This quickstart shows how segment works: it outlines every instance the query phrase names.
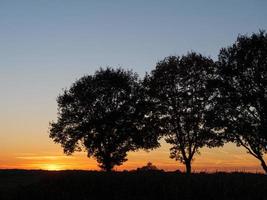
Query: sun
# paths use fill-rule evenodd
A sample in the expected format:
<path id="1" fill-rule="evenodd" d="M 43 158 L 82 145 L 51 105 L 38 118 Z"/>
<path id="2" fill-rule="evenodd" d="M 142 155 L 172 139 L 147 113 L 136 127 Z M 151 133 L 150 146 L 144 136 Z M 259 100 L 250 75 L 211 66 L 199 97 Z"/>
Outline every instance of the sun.
<path id="1" fill-rule="evenodd" d="M 47 164 L 42 167 L 42 168 L 46 170 L 53 171 L 63 170 L 61 169 L 63 168 L 59 165 L 55 164 Z"/>

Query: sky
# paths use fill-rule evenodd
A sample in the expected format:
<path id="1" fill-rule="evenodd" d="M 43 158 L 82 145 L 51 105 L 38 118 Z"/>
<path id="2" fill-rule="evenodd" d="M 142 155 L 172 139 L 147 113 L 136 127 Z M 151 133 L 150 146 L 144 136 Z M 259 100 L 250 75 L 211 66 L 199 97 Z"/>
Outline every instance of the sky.
<path id="1" fill-rule="evenodd" d="M 120 67 L 133 70 L 142 76 L 154 68 L 157 62 L 169 55 L 182 55 L 191 51 L 195 51 L 216 60 L 220 48 L 229 46 L 234 42 L 239 34 L 250 34 L 261 29 L 267 30 L 267 0 L 201 0 L 190 0 L 186 1 L 178 0 L 120 0 L 107 1 L 101 0 L 0 0 L 0 90 L 1 94 L 0 103 L 0 168 L 47 169 L 99 169 L 94 159 L 86 157 L 86 152 L 76 153 L 72 156 L 64 155 L 59 144 L 54 144 L 48 135 L 49 122 L 56 120 L 57 114 L 56 98 L 64 88 L 68 88 L 74 81 L 86 74 L 92 74 L 100 67 Z M 193 163 L 193 169 L 205 171 L 214 170 L 230 170 L 252 171 L 256 172 L 261 170 L 258 161 L 246 153 L 245 149 L 239 148 L 232 144 L 228 144 L 221 148 L 210 149 L 203 148 Z M 116 170 L 133 169 L 144 165 L 149 161 L 161 168 L 168 170 L 184 169 L 182 164 L 169 158 L 169 146 L 162 141 L 162 147 L 151 152 L 138 151 L 129 153 L 127 162 Z"/>

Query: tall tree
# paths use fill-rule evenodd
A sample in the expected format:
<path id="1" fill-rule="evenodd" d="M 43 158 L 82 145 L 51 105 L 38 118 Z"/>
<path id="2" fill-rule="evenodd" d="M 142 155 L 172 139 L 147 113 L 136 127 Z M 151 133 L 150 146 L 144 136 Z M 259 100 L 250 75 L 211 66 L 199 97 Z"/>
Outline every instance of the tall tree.
<path id="1" fill-rule="evenodd" d="M 108 68 L 99 70 L 93 75 L 85 76 L 78 80 L 71 86 L 69 90 L 65 90 L 63 94 L 59 96 L 57 100 L 58 106 L 58 117 L 57 122 L 50 123 L 50 137 L 57 143 L 61 144 L 66 154 L 71 154 L 75 151 L 80 151 L 84 148 L 87 152 L 89 157 L 93 156 L 99 164 L 100 168 L 110 172 L 115 165 L 120 165 L 127 160 L 126 157 L 128 151 L 140 148 L 148 149 L 158 146 L 157 138 L 149 137 L 148 134 L 144 135 L 146 129 L 140 123 L 144 117 L 143 112 L 145 103 L 142 99 L 141 90 L 137 75 L 131 72 L 120 69 L 114 69 Z"/>
<path id="2" fill-rule="evenodd" d="M 216 132 L 211 128 L 210 123 L 206 120 L 209 120 L 213 107 L 213 91 L 209 89 L 209 81 L 212 80 L 214 72 L 214 62 L 210 59 L 195 53 L 189 53 L 188 55 L 180 57 L 171 56 L 166 58 L 157 64 L 156 69 L 152 71 L 150 76 L 146 75 L 144 82 L 144 88 L 148 88 L 147 91 L 150 97 L 150 100 L 155 107 L 153 115 L 157 118 L 159 123 L 155 125 L 160 127 L 158 131 L 164 136 L 165 134 L 166 142 L 172 145 L 170 157 L 180 161 L 185 164 L 187 173 L 191 173 L 191 165 L 194 155 L 199 152 L 199 149 L 205 146 L 212 147 L 217 146 L 222 144 L 222 142 L 217 136 Z"/>
<path id="3" fill-rule="evenodd" d="M 267 35 L 263 30 L 258 33 L 255 33 L 250 36 L 239 36 L 234 44 L 230 47 L 221 49 L 219 56 L 218 69 L 219 80 L 221 84 L 219 88 L 220 92 L 218 100 L 217 116 L 221 129 L 225 131 L 226 138 L 234 142 L 239 146 L 243 146 L 249 153 L 259 160 L 263 169 L 267 172 L 266 162 L 264 160 L 264 155 L 267 151 Z"/>

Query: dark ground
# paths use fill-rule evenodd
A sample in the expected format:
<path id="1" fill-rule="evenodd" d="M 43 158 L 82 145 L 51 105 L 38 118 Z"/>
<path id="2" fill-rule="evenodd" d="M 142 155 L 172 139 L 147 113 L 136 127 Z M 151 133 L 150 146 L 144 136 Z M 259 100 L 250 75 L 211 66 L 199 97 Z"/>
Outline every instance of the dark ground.
<path id="1" fill-rule="evenodd" d="M 201 174 L 193 174 L 189 176 L 185 174 L 172 172 L 116 172 L 110 173 L 86 171 L 44 171 L 36 170 L 32 171 L 18 170 L 0 170 L 0 200 L 42 200 L 46 199 L 53 200 L 92 200 L 96 199 L 121 200 L 150 200 L 148 199 L 176 200 L 180 199 L 184 200 L 188 199 L 221 200 L 267 200 L 267 176 L 260 174 L 230 173 Z"/>

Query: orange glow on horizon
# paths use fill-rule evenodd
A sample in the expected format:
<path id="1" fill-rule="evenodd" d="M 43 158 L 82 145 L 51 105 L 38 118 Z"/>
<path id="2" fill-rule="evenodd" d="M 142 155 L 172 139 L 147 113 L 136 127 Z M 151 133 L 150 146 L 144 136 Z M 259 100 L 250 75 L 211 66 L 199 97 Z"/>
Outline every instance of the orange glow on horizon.
<path id="1" fill-rule="evenodd" d="M 43 165 L 42 168 L 42 169 L 50 171 L 56 171 L 63 170 L 65 169 L 60 166 L 61 165 L 53 164 L 45 164 L 47 165 Z"/>
<path id="2" fill-rule="evenodd" d="M 96 161 L 92 158 L 88 158 L 85 152 L 79 153 L 69 156 L 64 155 L 61 148 L 57 146 L 57 150 L 52 152 L 45 152 L 25 153 L 16 153 L 9 155 L 1 156 L 2 160 L 0 164 L 0 169 L 28 169 L 57 170 L 100 170 Z M 251 172 L 258 173 L 262 171 L 259 161 L 246 153 L 244 149 L 235 147 L 233 144 L 228 144 L 223 148 L 219 148 L 209 149 L 205 148 L 201 149 L 201 154 L 195 156 L 195 159 L 192 164 L 192 170 L 196 172 L 202 171 L 207 172 L 225 171 L 228 172 L 232 171 Z M 128 153 L 128 161 L 120 166 L 115 166 L 114 170 L 118 171 L 129 170 L 133 170 L 139 167 L 141 167 L 147 164 L 147 162 L 151 162 L 160 169 L 164 169 L 166 171 L 173 171 L 177 170 L 184 171 L 184 165 L 179 162 L 169 158 L 169 147 L 167 144 L 163 144 L 161 148 L 150 152 L 140 151 Z"/>

